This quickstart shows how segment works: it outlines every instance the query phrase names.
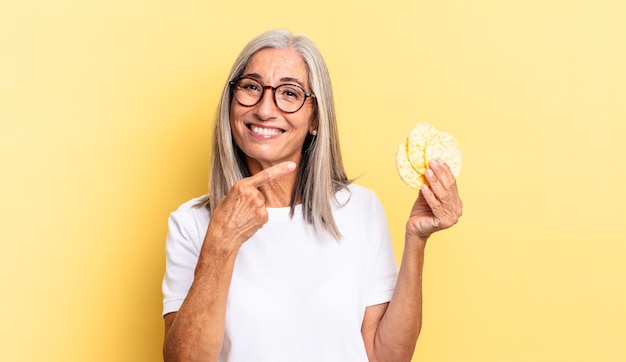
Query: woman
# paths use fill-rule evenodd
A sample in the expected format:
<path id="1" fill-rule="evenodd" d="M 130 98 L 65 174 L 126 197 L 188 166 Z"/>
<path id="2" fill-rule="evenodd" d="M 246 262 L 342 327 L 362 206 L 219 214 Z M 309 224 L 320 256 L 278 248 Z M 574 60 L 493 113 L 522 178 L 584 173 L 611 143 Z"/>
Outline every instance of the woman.
<path id="1" fill-rule="evenodd" d="M 170 216 L 167 244 L 167 268 L 163 283 L 165 332 L 164 357 L 166 361 L 405 361 L 411 359 L 421 326 L 421 281 L 425 244 L 432 233 L 456 224 L 462 208 L 455 180 L 446 164 L 438 160 L 431 161 L 426 177 L 430 185 L 422 188 L 407 222 L 404 253 L 399 271 L 396 265 L 383 209 L 373 192 L 351 183 L 347 178 L 341 161 L 330 79 L 323 59 L 309 39 L 281 30 L 261 34 L 244 48 L 231 70 L 219 107 L 215 126 L 209 191 L 208 196 L 188 201 Z"/>

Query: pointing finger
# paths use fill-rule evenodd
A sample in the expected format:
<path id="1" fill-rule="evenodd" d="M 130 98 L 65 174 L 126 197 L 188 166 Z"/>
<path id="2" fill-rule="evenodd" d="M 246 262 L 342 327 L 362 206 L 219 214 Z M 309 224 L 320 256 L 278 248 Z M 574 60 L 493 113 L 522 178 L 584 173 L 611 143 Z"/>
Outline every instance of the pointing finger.
<path id="1" fill-rule="evenodd" d="M 273 166 L 262 171 L 248 178 L 248 183 L 255 187 L 259 187 L 271 181 L 294 171 L 297 165 L 293 162 L 283 162 L 283 163 Z"/>

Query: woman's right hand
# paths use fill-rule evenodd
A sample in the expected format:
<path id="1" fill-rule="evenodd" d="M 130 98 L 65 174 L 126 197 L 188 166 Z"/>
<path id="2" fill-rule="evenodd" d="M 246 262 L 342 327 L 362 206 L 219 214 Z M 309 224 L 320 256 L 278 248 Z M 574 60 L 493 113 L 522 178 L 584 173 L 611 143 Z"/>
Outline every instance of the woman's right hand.
<path id="1" fill-rule="evenodd" d="M 295 170 L 296 166 L 294 162 L 285 162 L 262 171 L 250 177 L 238 181 L 220 202 L 212 214 L 196 268 L 194 280 L 184 301 L 178 312 L 165 315 L 165 336 L 163 352 L 165 361 L 194 360 L 216 360 L 222 347 L 224 334 L 227 298 L 238 248 L 268 221 L 268 216 L 263 195 L 257 188 Z"/>
<path id="2" fill-rule="evenodd" d="M 285 162 L 266 169 L 252 176 L 243 179 L 237 182 L 220 202 L 212 214 L 205 240 L 222 240 L 230 247 L 238 247 L 255 234 L 268 220 L 268 215 L 263 194 L 259 191 L 259 187 L 271 181 L 294 171 L 297 166 L 292 162 Z"/>

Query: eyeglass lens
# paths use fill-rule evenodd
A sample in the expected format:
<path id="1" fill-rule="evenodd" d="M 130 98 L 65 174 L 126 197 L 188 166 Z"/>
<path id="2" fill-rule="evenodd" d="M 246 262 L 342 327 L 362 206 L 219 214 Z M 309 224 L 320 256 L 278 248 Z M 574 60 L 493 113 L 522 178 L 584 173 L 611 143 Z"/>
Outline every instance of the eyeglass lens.
<path id="1" fill-rule="evenodd" d="M 264 93 L 265 89 L 270 89 L 274 91 L 273 97 L 275 102 L 279 109 L 285 112 L 294 112 L 300 109 L 304 103 L 307 97 L 304 90 L 298 86 L 293 84 L 282 84 L 275 88 L 268 86 L 264 86 L 259 82 L 250 78 L 242 78 L 235 82 L 235 97 L 238 102 L 245 106 L 252 106 L 258 103 L 261 99 Z"/>

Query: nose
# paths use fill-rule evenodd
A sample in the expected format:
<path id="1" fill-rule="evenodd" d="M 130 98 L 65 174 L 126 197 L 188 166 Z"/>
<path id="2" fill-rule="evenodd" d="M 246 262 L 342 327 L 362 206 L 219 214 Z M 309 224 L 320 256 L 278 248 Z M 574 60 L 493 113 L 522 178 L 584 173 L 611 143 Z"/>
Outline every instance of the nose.
<path id="1" fill-rule="evenodd" d="M 255 106 L 255 113 L 260 120 L 267 120 L 276 117 L 279 112 L 279 110 L 274 100 L 274 89 L 270 86 L 265 86 L 263 94 L 259 102 Z"/>

